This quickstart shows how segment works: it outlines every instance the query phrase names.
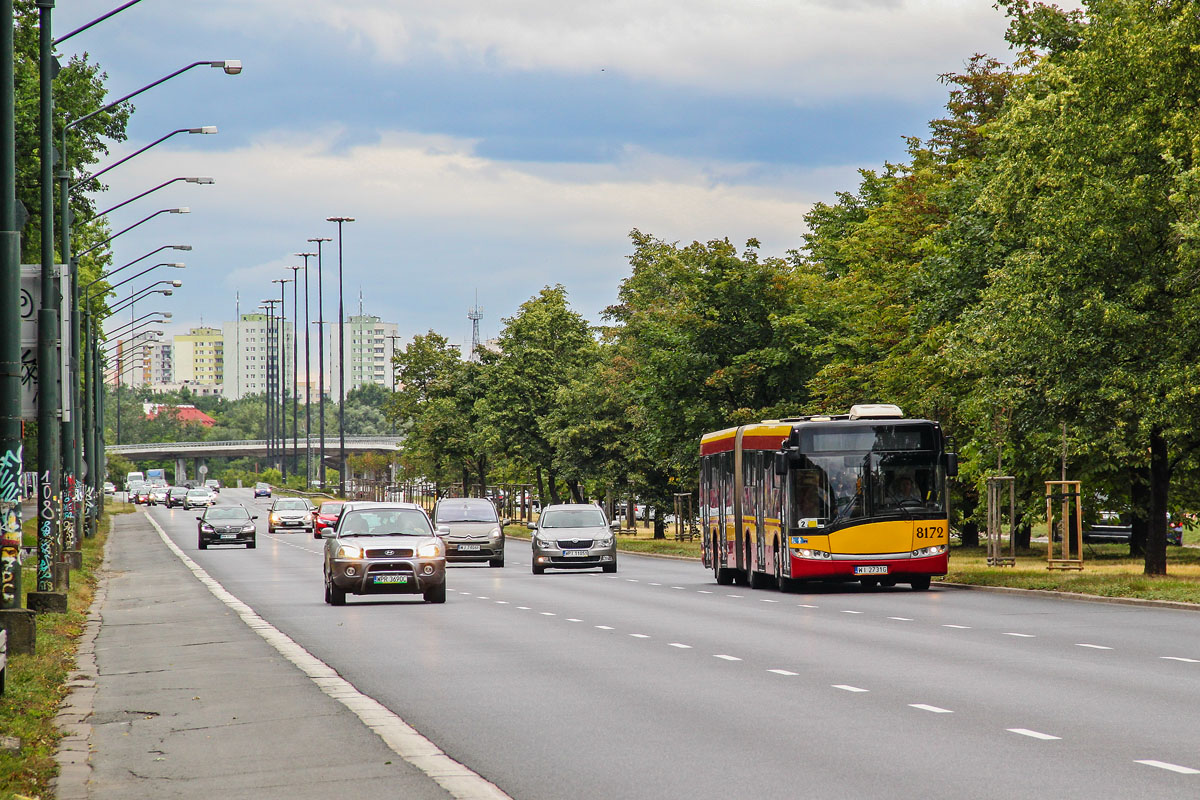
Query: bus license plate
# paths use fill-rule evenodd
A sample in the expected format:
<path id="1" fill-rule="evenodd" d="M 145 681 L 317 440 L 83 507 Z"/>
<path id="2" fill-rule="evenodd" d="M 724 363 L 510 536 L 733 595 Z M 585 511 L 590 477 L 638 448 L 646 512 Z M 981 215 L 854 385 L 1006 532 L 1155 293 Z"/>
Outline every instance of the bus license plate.
<path id="1" fill-rule="evenodd" d="M 408 582 L 409 577 L 405 575 L 378 575 L 373 578 L 373 584 L 404 584 Z"/>
<path id="2" fill-rule="evenodd" d="M 856 566 L 853 573 L 856 575 L 888 574 L 888 565 L 870 565 L 868 566 Z"/>
<path id="3" fill-rule="evenodd" d="M 471 551 L 480 551 L 480 545 L 474 544 L 464 544 L 458 546 L 458 550 L 462 552 Z"/>
<path id="4" fill-rule="evenodd" d="M 563 550 L 563 557 L 586 558 L 590 553 L 586 550 Z"/>

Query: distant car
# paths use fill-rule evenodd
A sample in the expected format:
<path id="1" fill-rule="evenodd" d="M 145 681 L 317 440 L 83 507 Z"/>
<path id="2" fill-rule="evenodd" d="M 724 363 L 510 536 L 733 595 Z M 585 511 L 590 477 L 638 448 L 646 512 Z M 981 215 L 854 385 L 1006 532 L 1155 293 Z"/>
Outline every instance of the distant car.
<path id="1" fill-rule="evenodd" d="M 107 496 L 115 495 L 115 485 L 111 482 L 104 482 L 103 487 L 104 494 Z"/>
<path id="2" fill-rule="evenodd" d="M 274 533 L 278 530 L 301 530 L 312 533 L 315 529 L 313 510 L 309 502 L 305 498 L 287 497 L 282 497 L 274 500 L 268 518 L 268 533 Z"/>
<path id="3" fill-rule="evenodd" d="M 151 505 L 165 504 L 168 496 L 169 487 L 162 485 L 154 485 L 150 488 L 148 504 Z"/>
<path id="4" fill-rule="evenodd" d="M 314 514 L 314 538 L 321 538 L 321 533 L 327 529 L 332 530 L 336 525 L 344 505 L 343 501 L 327 501 L 320 504 Z"/>
<path id="5" fill-rule="evenodd" d="M 130 501 L 136 504 L 144 504 L 148 503 L 151 486 L 144 482 L 136 482 L 131 485 L 129 493 Z"/>
<path id="6" fill-rule="evenodd" d="M 219 480 L 215 479 L 209 479 L 205 481 L 204 486 L 214 493 L 219 493 L 221 488 Z"/>
<path id="7" fill-rule="evenodd" d="M 195 508 L 212 506 L 212 495 L 207 489 L 199 488 L 187 490 L 184 500 L 184 506 L 185 510 Z"/>
<path id="8" fill-rule="evenodd" d="M 271 487 L 268 483 L 259 482 L 254 485 L 254 498 L 263 497 L 272 497 L 272 492 Z"/>
<path id="9" fill-rule="evenodd" d="M 422 508 L 414 503 L 382 503 L 346 502 L 335 531 L 323 533 L 325 541 L 323 567 L 326 603 L 337 606 L 345 605 L 347 594 L 366 595 L 384 593 L 420 593 L 427 603 L 445 603 L 446 597 L 444 543 L 435 534 L 432 524 Z"/>
<path id="10" fill-rule="evenodd" d="M 169 488 L 165 504 L 168 508 L 183 507 L 186 496 L 189 489 L 185 486 L 176 486 Z"/>
<path id="11" fill-rule="evenodd" d="M 256 527 L 254 521 L 258 518 L 252 515 L 242 506 L 225 506 L 208 507 L 198 518 L 198 549 L 205 550 L 211 544 L 243 544 L 249 549 L 256 549 Z"/>
<path id="12" fill-rule="evenodd" d="M 436 505 L 433 521 L 437 532 L 446 544 L 446 558 L 447 562 L 460 561 L 487 561 L 491 567 L 503 567 L 505 538 L 502 524 L 491 500 L 478 498 L 442 498 Z"/>
<path id="13" fill-rule="evenodd" d="M 601 509 L 591 504 L 554 504 L 546 507 L 539 517 L 532 539 L 532 572 L 541 575 L 547 568 L 570 569 L 601 567 L 604 572 L 617 572 L 617 557 L 614 530 L 620 523 L 609 523 Z"/>
<path id="14" fill-rule="evenodd" d="M 1169 513 L 1168 514 L 1166 537 L 1168 545 L 1183 546 L 1183 523 L 1173 519 Z"/>

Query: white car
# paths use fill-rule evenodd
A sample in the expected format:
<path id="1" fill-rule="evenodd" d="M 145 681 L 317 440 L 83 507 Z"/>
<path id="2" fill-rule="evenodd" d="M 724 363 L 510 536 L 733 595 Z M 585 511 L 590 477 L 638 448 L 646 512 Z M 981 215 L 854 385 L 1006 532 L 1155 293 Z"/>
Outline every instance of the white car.
<path id="1" fill-rule="evenodd" d="M 215 497 L 207 488 L 196 488 L 188 490 L 184 500 L 184 509 L 189 509 L 203 507 L 207 507 L 215 503 Z"/>
<path id="2" fill-rule="evenodd" d="M 111 482 L 105 482 L 103 485 L 103 491 L 106 496 L 110 496 L 115 494 L 115 485 Z"/>

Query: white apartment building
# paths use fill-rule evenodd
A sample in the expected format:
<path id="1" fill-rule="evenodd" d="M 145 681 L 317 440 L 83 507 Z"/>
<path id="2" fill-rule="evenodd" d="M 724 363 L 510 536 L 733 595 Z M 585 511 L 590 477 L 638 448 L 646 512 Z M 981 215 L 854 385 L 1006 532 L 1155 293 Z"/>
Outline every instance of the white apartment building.
<path id="1" fill-rule="evenodd" d="M 281 370 L 279 377 L 289 398 L 292 382 L 292 342 L 294 334 L 293 322 L 288 321 L 281 326 L 278 318 L 273 318 L 273 330 L 268 344 L 268 319 L 265 313 L 240 314 L 239 320 L 223 323 L 225 380 L 223 396 L 232 401 L 250 395 L 266 393 L 268 359 L 277 359 Z M 303 352 L 297 352 L 297 360 L 303 370 Z M 302 381 L 303 377 L 298 373 L 297 381 Z"/>
<path id="2" fill-rule="evenodd" d="M 345 362 L 346 368 L 345 393 L 367 383 L 374 383 L 391 390 L 393 386 L 394 369 L 391 359 L 394 345 L 397 350 L 403 349 L 404 343 L 398 340 L 398 327 L 396 323 L 383 322 L 380 317 L 361 313 L 347 318 L 343 328 L 346 342 Z M 329 379 L 326 388 L 328 395 L 336 400 L 338 396 L 339 368 L 339 345 L 338 326 L 335 319 L 333 325 L 328 325 L 329 335 L 325 356 L 327 372 Z"/>

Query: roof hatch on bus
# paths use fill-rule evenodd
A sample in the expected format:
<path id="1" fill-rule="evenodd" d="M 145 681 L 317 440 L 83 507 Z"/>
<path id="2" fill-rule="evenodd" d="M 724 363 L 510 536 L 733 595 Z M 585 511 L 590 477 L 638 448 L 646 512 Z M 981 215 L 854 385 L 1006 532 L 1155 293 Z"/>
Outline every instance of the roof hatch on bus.
<path id="1" fill-rule="evenodd" d="M 849 414 L 849 420 L 870 419 L 903 418 L 903 412 L 899 407 L 893 404 L 856 404 L 851 407 Z"/>

